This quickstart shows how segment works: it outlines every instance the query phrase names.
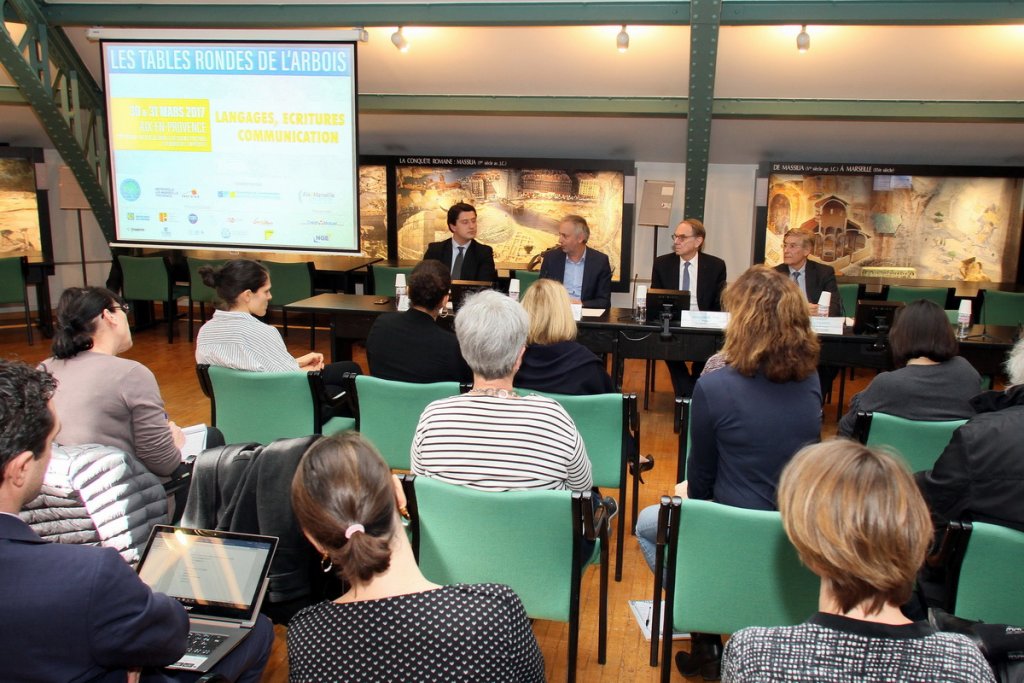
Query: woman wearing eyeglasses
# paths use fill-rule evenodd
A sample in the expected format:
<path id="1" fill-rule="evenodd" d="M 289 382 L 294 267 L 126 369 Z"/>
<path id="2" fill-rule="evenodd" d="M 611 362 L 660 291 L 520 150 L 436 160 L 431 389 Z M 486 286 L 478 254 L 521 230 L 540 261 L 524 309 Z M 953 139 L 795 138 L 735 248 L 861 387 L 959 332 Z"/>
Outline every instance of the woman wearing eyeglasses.
<path id="1" fill-rule="evenodd" d="M 54 442 L 68 446 L 96 443 L 116 447 L 134 456 L 157 476 L 169 476 L 179 467 L 185 438 L 181 429 L 168 419 L 158 385 L 152 372 L 139 362 L 117 357 L 132 347 L 133 342 L 127 318 L 128 306 L 113 292 L 99 287 L 73 288 L 64 291 L 59 302 L 52 348 L 53 356 L 42 363 L 59 382 L 53 398 L 55 411 L 62 425 Z"/>

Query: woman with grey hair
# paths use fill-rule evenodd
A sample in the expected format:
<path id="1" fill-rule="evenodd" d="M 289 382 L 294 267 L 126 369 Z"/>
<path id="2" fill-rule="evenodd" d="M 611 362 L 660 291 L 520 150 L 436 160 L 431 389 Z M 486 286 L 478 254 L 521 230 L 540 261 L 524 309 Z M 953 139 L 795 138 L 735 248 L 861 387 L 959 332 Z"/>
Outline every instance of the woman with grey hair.
<path id="1" fill-rule="evenodd" d="M 916 478 L 937 526 L 967 516 L 975 520 L 997 524 L 1024 531 L 1024 460 L 1021 456 L 1024 439 L 1024 338 L 1016 342 L 1005 365 L 1010 384 L 1004 391 L 985 391 L 969 401 L 977 414 L 955 431 L 949 443 L 931 470 L 917 473 Z"/>
<path id="2" fill-rule="evenodd" d="M 413 473 L 481 490 L 494 491 L 534 489 L 587 490 L 593 485 L 590 463 L 582 440 L 571 418 L 557 402 L 543 396 L 518 394 L 513 387 L 513 378 L 521 363 L 529 326 L 528 316 L 520 304 L 495 291 L 489 290 L 468 297 L 458 314 L 454 325 L 463 356 L 473 372 L 473 387 L 468 393 L 432 402 L 422 413 L 411 447 L 411 468 Z"/>

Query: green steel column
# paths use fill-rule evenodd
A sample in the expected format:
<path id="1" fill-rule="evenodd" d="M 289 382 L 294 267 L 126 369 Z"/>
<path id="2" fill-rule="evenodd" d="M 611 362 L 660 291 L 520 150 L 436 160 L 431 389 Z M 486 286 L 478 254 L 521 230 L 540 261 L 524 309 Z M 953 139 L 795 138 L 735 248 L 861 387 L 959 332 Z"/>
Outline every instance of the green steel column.
<path id="1" fill-rule="evenodd" d="M 722 0 L 691 0 L 690 7 L 691 46 L 689 80 L 689 110 L 687 122 L 686 180 L 684 204 L 685 215 L 703 220 L 704 216 L 711 133 L 717 53 Z"/>
<path id="2" fill-rule="evenodd" d="M 17 22 L 25 25 L 25 33 L 17 43 L 4 24 L 0 24 L 0 61 L 18 87 L 25 100 L 35 111 L 54 146 L 75 176 L 105 237 L 109 240 L 115 239 L 113 213 L 109 196 L 109 174 L 103 97 L 100 90 L 61 29 L 50 27 L 38 4 L 32 0 L 0 0 L 3 17 L 17 17 Z"/>

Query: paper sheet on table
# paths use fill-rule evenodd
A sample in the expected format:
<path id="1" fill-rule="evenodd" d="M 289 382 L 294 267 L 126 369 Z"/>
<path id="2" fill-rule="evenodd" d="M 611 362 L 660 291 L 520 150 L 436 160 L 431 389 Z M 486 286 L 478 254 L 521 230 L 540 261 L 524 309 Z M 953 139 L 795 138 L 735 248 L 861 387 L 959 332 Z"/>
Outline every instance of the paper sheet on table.
<path id="1" fill-rule="evenodd" d="M 582 308 L 582 317 L 599 317 L 605 314 L 606 309 L 600 308 Z"/>
<path id="2" fill-rule="evenodd" d="M 207 432 L 207 425 L 200 423 L 182 429 L 186 439 L 185 443 L 181 449 L 183 461 L 195 456 L 202 452 L 206 448 Z"/>
<path id="3" fill-rule="evenodd" d="M 628 602 L 631 610 L 641 630 L 647 641 L 651 641 L 651 623 L 653 608 L 653 602 L 650 600 L 630 600 Z M 686 632 L 673 632 L 673 640 L 684 640 L 690 638 L 690 634 Z M 661 610 L 662 623 L 664 623 L 664 609 Z"/>

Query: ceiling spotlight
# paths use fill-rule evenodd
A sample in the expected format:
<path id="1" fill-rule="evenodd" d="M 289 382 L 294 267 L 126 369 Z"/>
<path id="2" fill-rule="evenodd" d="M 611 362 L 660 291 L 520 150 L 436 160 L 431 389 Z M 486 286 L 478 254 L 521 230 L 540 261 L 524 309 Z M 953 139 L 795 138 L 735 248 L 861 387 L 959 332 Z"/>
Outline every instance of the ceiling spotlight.
<path id="1" fill-rule="evenodd" d="M 630 38 L 625 25 L 623 25 L 621 30 L 617 35 L 616 42 L 617 48 L 620 53 L 624 53 L 629 49 Z"/>
<path id="2" fill-rule="evenodd" d="M 404 52 L 408 51 L 409 45 L 407 40 L 403 34 L 403 27 L 398 27 L 391 37 L 391 41 L 400 52 Z"/>
<path id="3" fill-rule="evenodd" d="M 796 40 L 798 52 L 802 54 L 808 52 L 810 45 L 810 37 L 807 31 L 807 25 L 802 25 L 800 33 L 797 36 Z"/>

